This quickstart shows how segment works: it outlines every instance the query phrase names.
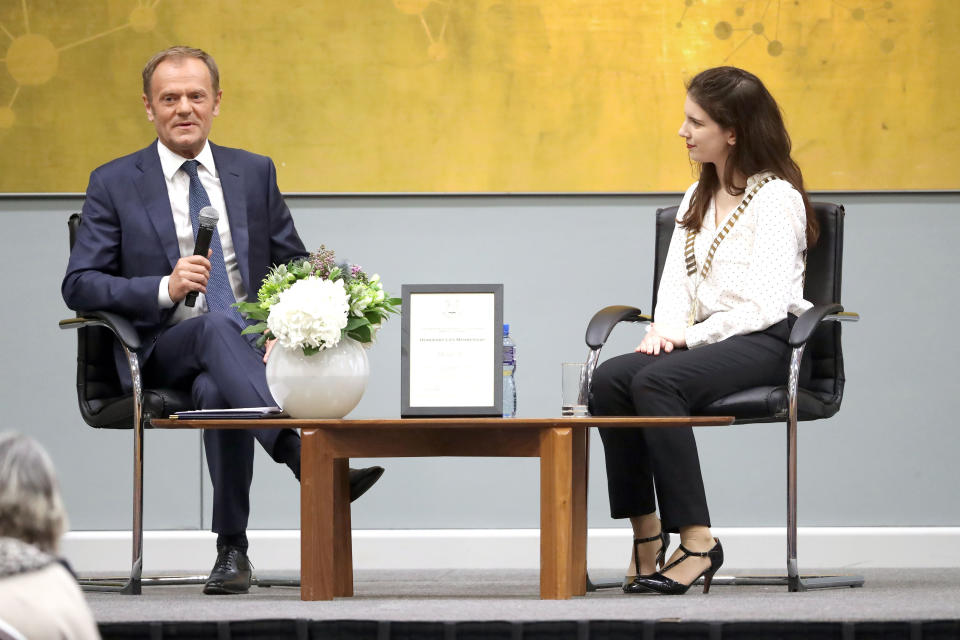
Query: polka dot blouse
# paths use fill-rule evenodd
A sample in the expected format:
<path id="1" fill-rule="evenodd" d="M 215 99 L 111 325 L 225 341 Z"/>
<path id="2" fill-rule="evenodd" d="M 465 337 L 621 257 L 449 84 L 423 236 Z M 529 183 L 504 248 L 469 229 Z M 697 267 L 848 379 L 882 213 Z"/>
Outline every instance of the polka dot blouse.
<path id="1" fill-rule="evenodd" d="M 696 274 L 688 277 L 684 261 L 684 248 L 687 231 L 678 224 L 686 212 L 697 183 L 686 191 L 678 211 L 678 223 L 673 234 L 660 283 L 654 318 L 656 323 L 674 328 L 685 327 L 685 338 L 689 348 L 717 342 L 729 337 L 763 330 L 787 317 L 788 313 L 798 315 L 812 306 L 803 296 L 803 284 L 806 216 L 801 195 L 786 180 L 773 180 L 761 187 L 733 228 L 717 249 L 710 272 L 699 286 L 700 270 L 718 230 L 715 224 L 715 204 L 711 201 L 701 229 L 695 238 Z M 686 326 L 695 290 L 699 303 L 694 326 Z M 762 173 L 748 178 L 745 196 L 758 181 L 770 174 Z"/>

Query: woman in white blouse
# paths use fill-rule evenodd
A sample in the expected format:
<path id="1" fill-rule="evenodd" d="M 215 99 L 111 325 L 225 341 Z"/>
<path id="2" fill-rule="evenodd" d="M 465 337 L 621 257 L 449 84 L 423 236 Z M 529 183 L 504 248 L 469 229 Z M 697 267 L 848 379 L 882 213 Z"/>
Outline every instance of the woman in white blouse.
<path id="1" fill-rule="evenodd" d="M 699 165 L 699 179 L 684 194 L 660 283 L 653 322 L 635 352 L 610 359 L 597 369 L 592 389 L 592 415 L 688 415 L 717 399 L 750 387 L 785 384 L 790 354 L 787 341 L 794 318 L 812 305 L 802 298 L 805 248 L 817 239 L 816 219 L 805 192 L 800 169 L 790 156 L 791 145 L 778 105 L 757 77 L 733 66 L 701 71 L 688 85 L 680 136 L 684 139 L 691 160 Z M 630 518 L 635 537 L 624 592 L 682 594 L 702 575 L 705 593 L 723 558 L 722 546 L 712 535 L 694 435 L 691 428 L 652 428 L 644 429 L 601 429 L 605 453 L 612 518 Z M 679 532 L 681 545 L 665 563 L 669 532 Z"/>

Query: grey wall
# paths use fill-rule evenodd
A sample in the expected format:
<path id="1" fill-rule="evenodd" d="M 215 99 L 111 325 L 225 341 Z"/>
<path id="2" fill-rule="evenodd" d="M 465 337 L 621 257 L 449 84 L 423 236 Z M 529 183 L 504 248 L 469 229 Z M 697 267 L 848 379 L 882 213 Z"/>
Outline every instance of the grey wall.
<path id="1" fill-rule="evenodd" d="M 960 194 L 833 194 L 827 197 L 847 205 L 844 304 L 863 315 L 861 323 L 844 326 L 847 381 L 843 410 L 830 421 L 803 425 L 800 434 L 800 516 L 802 525 L 872 526 L 895 525 L 960 525 L 960 500 L 954 468 L 960 445 L 952 403 L 959 391 L 953 371 L 959 350 L 956 333 Z M 654 208 L 678 202 L 678 195 L 642 196 L 454 197 L 288 197 L 300 234 L 310 249 L 322 243 L 382 276 L 389 291 L 399 293 L 401 283 L 504 282 L 506 318 L 518 344 L 519 413 L 524 417 L 558 415 L 560 362 L 584 359 L 583 329 L 594 310 L 609 304 L 633 304 L 649 310 Z M 0 198 L 5 231 L 0 259 L 6 294 L 0 391 L 4 418 L 1 426 L 31 433 L 49 449 L 58 467 L 74 529 L 129 529 L 131 436 L 128 432 L 91 430 L 82 423 L 75 404 L 75 336 L 58 330 L 56 321 L 69 315 L 58 293 L 67 254 L 66 214 L 80 208 L 80 198 Z M 385 479 L 353 508 L 356 528 L 530 528 L 538 526 L 538 465 L 534 459 L 450 459 L 388 459 Z M 782 526 L 785 446 L 780 424 L 699 429 L 698 437 L 713 518 L 716 526 Z M 152 529 L 193 529 L 209 527 L 209 491 L 197 433 L 148 432 L 145 526 Z M 298 490 L 290 473 L 258 452 L 251 528 L 297 528 Z M 388 322 L 370 356 L 372 371 L 368 392 L 352 417 L 396 417 L 399 411 L 399 319 Z M 620 526 L 608 518 L 601 444 L 593 437 L 590 495 L 590 526 Z M 639 326 L 624 326 L 615 331 L 605 355 L 631 350 L 642 334 Z"/>

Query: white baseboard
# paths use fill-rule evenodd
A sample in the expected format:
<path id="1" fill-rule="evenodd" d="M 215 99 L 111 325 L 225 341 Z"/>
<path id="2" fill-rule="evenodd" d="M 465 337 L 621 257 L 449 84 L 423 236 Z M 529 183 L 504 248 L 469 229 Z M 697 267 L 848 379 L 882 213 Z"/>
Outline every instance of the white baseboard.
<path id="1" fill-rule="evenodd" d="M 448 529 L 440 530 L 354 530 L 353 535 L 354 569 L 537 569 L 539 565 L 539 531 L 535 529 L 505 529 L 476 530 Z M 801 572 L 813 569 L 846 570 L 854 568 L 931 568 L 960 567 L 960 527 L 811 527 L 798 529 L 798 555 Z M 215 535 L 205 531 L 149 531 L 144 534 L 144 572 L 153 573 L 172 571 L 208 572 L 215 557 Z M 786 561 L 785 528 L 715 528 L 713 533 L 724 541 L 725 569 L 784 570 Z M 61 550 L 78 572 L 129 572 L 131 545 L 129 531 L 73 531 L 64 536 Z M 249 530 L 250 556 L 259 571 L 297 571 L 300 563 L 300 536 L 297 530 Z M 593 529 L 589 532 L 588 567 L 620 571 L 627 565 L 631 536 L 627 529 Z"/>

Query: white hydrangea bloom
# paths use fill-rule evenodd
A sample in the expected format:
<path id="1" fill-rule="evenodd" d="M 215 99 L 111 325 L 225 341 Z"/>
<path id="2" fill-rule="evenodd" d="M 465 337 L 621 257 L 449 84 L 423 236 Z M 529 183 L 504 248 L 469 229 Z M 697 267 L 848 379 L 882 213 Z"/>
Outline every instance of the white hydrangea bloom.
<path id="1" fill-rule="evenodd" d="M 349 302 L 342 279 L 333 282 L 314 277 L 296 281 L 289 289 L 279 294 L 279 300 L 271 307 L 268 319 L 268 328 L 283 346 L 290 348 L 316 347 L 322 349 L 336 346 L 340 340 L 342 330 L 346 327 Z"/>

